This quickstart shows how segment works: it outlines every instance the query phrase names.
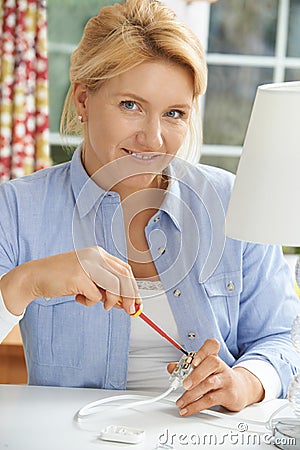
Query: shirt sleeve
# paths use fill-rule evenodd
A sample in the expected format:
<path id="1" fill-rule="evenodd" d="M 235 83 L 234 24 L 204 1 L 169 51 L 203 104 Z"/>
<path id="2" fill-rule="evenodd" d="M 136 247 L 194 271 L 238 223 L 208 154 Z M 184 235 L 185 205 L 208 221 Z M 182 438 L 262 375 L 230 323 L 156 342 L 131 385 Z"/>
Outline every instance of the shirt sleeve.
<path id="1" fill-rule="evenodd" d="M 15 325 L 19 323 L 19 321 L 23 318 L 25 311 L 21 315 L 17 316 L 14 315 L 8 311 L 4 302 L 1 291 L 0 289 L 0 344 Z M 4 274 L 0 276 L 0 280 L 4 275 Z"/>
<path id="2" fill-rule="evenodd" d="M 279 376 L 275 368 L 269 363 L 265 361 L 261 360 L 256 360 L 246 360 L 242 362 L 235 365 L 234 367 L 242 367 L 248 370 L 256 376 L 260 381 L 265 391 L 265 395 L 263 401 L 271 400 L 279 397 L 282 389 L 282 384 Z"/>
<path id="3" fill-rule="evenodd" d="M 295 291 L 291 271 L 282 254 L 282 249 L 278 246 L 266 246 L 258 244 L 244 243 L 243 264 L 243 287 L 239 304 L 238 337 L 239 353 L 236 363 L 243 363 L 252 360 L 260 360 L 272 365 L 280 377 L 282 389 L 279 397 L 284 398 L 288 395 L 288 387 L 293 376 L 300 370 L 300 358 L 293 347 L 291 340 L 291 329 L 295 318 L 300 312 L 300 303 Z"/>

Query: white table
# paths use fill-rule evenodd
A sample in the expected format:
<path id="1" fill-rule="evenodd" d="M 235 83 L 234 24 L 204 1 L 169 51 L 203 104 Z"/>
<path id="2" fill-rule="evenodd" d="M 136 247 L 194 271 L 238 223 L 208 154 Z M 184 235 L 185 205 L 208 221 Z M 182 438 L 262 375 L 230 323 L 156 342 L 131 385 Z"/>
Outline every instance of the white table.
<path id="1" fill-rule="evenodd" d="M 285 403 L 285 400 L 276 400 L 249 407 L 239 413 L 229 413 L 220 418 L 201 414 L 187 418 L 180 417 L 178 410 L 174 404 L 161 402 L 120 411 L 115 407 L 103 407 L 105 411 L 80 423 L 74 420 L 75 413 L 87 403 L 113 395 L 119 395 L 124 392 L 102 390 L 28 386 L 22 385 L 0 385 L 0 450 L 72 450 L 123 449 L 150 450 L 158 448 L 189 449 L 211 449 L 218 448 L 226 450 L 231 448 L 240 449 L 272 449 L 265 427 L 256 425 L 247 425 L 246 420 L 267 421 L 272 412 Z M 99 439 L 99 432 L 109 425 L 120 425 L 133 427 L 145 430 L 146 438 L 142 443 L 134 445 L 106 442 Z M 279 416 L 293 415 L 287 408 Z M 172 447 L 164 447 L 160 444 L 172 444 Z M 125 391 L 126 396 L 134 393 L 130 391 Z"/>

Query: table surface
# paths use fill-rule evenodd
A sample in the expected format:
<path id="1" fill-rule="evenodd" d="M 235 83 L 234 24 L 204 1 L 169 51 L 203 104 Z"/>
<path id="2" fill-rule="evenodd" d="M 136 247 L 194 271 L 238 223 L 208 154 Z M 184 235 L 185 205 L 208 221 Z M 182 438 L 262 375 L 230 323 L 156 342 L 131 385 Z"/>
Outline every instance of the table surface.
<path id="1" fill-rule="evenodd" d="M 180 417 L 178 410 L 173 401 L 179 394 L 169 400 L 122 410 L 117 410 L 117 405 L 124 404 L 124 401 L 116 401 L 101 408 L 100 412 L 79 423 L 75 420 L 76 412 L 86 404 L 105 397 L 136 394 L 143 395 L 155 395 L 149 393 L 126 391 L 110 391 L 90 389 L 44 387 L 21 385 L 0 385 L 0 450 L 69 450 L 124 449 L 129 448 L 139 450 L 164 449 L 203 449 L 222 448 L 227 450 L 231 448 L 270 449 L 269 433 L 263 425 L 248 423 L 249 419 L 265 423 L 272 413 L 287 402 L 286 400 L 275 400 L 251 406 L 238 413 L 226 413 L 222 418 L 201 413 L 187 418 Z M 145 430 L 145 440 L 137 445 L 106 442 L 99 438 L 100 432 L 109 425 L 120 425 Z M 280 413 L 281 417 L 292 416 L 289 407 Z"/>

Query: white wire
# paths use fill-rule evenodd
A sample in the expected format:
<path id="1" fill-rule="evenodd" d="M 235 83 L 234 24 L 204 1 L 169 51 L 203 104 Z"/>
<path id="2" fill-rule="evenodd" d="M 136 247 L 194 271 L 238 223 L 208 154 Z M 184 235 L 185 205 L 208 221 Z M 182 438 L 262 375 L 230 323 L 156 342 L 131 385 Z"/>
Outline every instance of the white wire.
<path id="1" fill-rule="evenodd" d="M 75 415 L 75 419 L 79 422 L 85 419 L 89 416 L 97 413 L 98 407 L 109 403 L 122 401 L 130 399 L 136 401 L 123 405 L 119 405 L 114 409 L 122 410 L 131 408 L 142 405 L 150 404 L 164 399 L 179 386 L 179 383 L 173 382 L 170 387 L 163 393 L 155 397 L 149 397 L 145 399 L 145 395 L 131 395 L 126 394 L 115 396 L 113 396 L 95 401 L 88 404 L 81 408 Z M 220 412 L 212 410 L 206 410 L 198 412 L 201 415 L 205 415 L 218 417 L 223 418 L 240 424 L 241 420 L 245 423 L 254 425 L 263 426 L 270 431 L 274 428 L 273 421 L 274 417 L 281 411 L 288 407 L 290 405 L 285 404 L 272 413 L 267 421 L 259 421 L 251 419 L 243 419 L 240 417 L 236 417 Z"/>
<path id="2" fill-rule="evenodd" d="M 158 396 L 150 398 L 145 400 L 141 400 L 136 402 L 132 402 L 128 404 L 117 407 L 118 410 L 120 410 L 132 408 L 137 406 L 142 405 L 153 403 L 161 400 L 168 396 L 169 394 L 175 390 L 174 387 L 171 386 L 168 390 Z"/>
<path id="3" fill-rule="evenodd" d="M 237 423 L 241 423 L 241 422 L 253 425 L 262 426 L 264 426 L 267 430 L 271 430 L 272 431 L 274 427 L 274 417 L 278 415 L 282 410 L 286 409 L 290 405 L 287 403 L 276 409 L 271 415 L 267 421 L 260 421 L 252 419 L 244 419 L 240 417 L 236 417 L 222 412 L 211 410 L 204 410 L 199 412 L 198 414 L 201 415 L 205 415 L 219 417 L 224 419 L 225 417 L 228 421 L 232 421 Z M 276 421 L 276 422 L 281 419 L 279 417 Z"/>
<path id="4" fill-rule="evenodd" d="M 272 430 L 274 426 L 273 425 L 273 420 L 276 415 L 281 411 L 287 408 L 287 407 L 291 405 L 288 403 L 283 405 L 279 408 L 273 413 L 271 415 L 265 425 L 267 429 Z M 277 420 L 279 420 L 278 418 Z"/>
<path id="5" fill-rule="evenodd" d="M 212 410 L 202 410 L 204 411 L 200 411 L 199 414 L 204 414 L 217 417 L 225 418 L 229 420 L 230 421 L 231 420 L 238 423 L 243 422 L 250 424 L 264 426 L 266 426 L 268 422 L 254 420 L 252 419 L 242 419 L 241 417 L 237 417 L 220 412 Z"/>
<path id="6" fill-rule="evenodd" d="M 85 419 L 92 414 L 96 414 L 98 407 L 112 402 L 117 402 L 130 399 L 131 400 L 139 400 L 123 405 L 118 405 L 115 409 L 121 410 L 126 409 L 140 405 L 145 404 L 149 404 L 163 399 L 173 391 L 176 389 L 172 385 L 168 390 L 158 396 L 154 397 L 146 398 L 145 400 L 145 395 L 129 395 L 125 394 L 123 395 L 113 396 L 95 401 L 88 404 L 81 408 L 75 415 L 75 420 L 80 421 Z"/>

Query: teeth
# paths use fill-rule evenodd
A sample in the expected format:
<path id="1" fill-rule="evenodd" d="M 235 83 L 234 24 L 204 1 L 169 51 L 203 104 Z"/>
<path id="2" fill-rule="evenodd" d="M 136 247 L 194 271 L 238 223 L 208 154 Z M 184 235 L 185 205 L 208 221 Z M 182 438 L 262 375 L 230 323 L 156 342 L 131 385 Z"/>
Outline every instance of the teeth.
<path id="1" fill-rule="evenodd" d="M 140 153 L 136 153 L 129 150 L 127 150 L 129 154 L 138 159 L 147 160 L 149 160 L 155 157 L 155 155 L 145 155 L 144 153 L 144 155 Z"/>

